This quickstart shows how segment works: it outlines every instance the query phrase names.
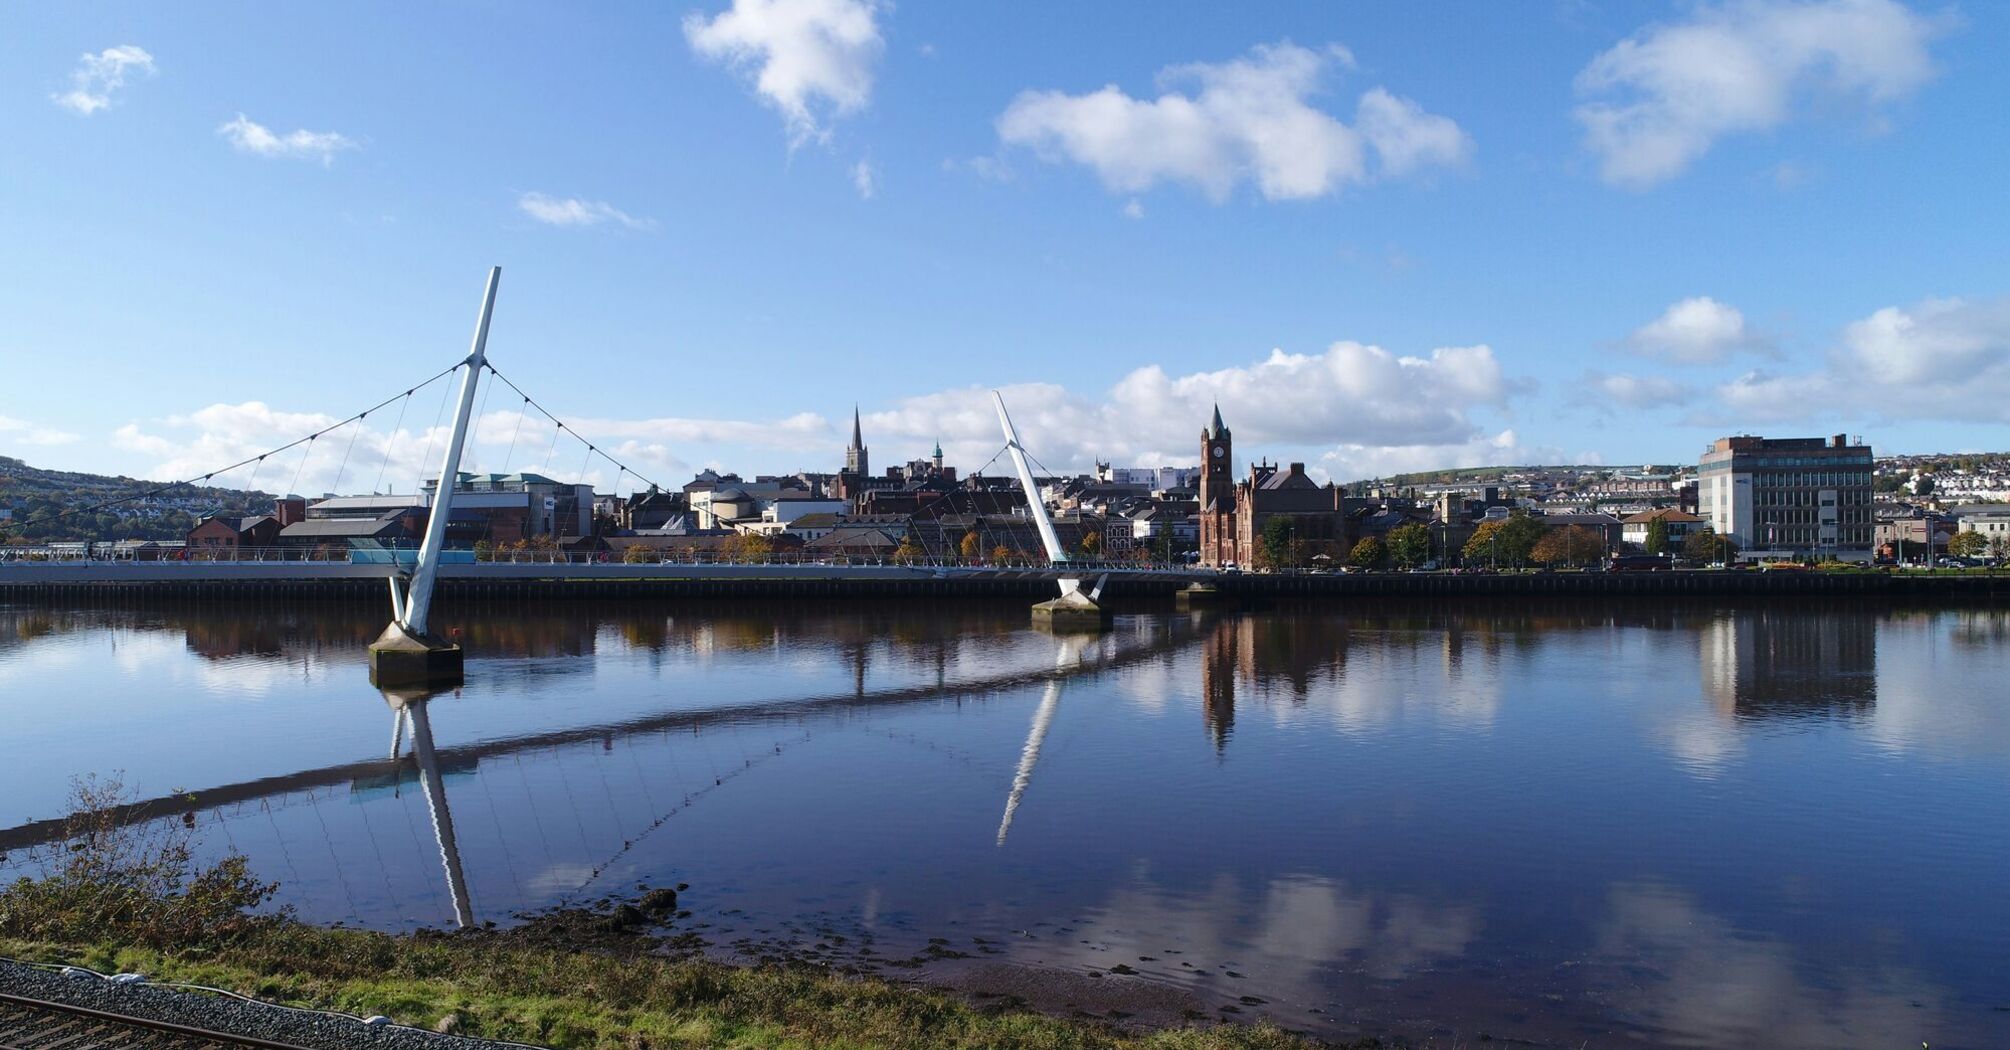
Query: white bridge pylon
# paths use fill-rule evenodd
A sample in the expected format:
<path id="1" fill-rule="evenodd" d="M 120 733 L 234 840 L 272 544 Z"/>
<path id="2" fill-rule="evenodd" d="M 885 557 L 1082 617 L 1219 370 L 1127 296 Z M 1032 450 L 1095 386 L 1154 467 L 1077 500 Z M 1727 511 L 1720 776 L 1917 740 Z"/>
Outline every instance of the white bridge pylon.
<path id="1" fill-rule="evenodd" d="M 1050 562 L 1058 568 L 1072 560 L 1061 544 L 1037 485 L 1026 454 L 999 391 L 993 390 L 993 396 L 1005 441 L 1026 496 L 1028 507 Z M 1077 594 L 1083 581 L 1080 576 L 1064 575 L 1058 580 L 1062 598 L 1066 599 Z M 1103 573 L 1086 596 L 1091 603 L 1098 599 L 1108 575 Z"/>

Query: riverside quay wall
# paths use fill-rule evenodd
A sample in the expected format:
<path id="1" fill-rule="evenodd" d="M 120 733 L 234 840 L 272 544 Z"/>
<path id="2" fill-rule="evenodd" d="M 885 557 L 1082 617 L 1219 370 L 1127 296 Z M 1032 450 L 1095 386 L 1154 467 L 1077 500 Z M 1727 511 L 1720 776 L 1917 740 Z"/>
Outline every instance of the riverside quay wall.
<path id="1" fill-rule="evenodd" d="M 1398 597 L 1789 596 L 1851 596 L 2010 602 L 2010 572 L 1661 571 L 1657 572 L 1480 574 L 1418 573 L 1281 574 L 1111 570 L 1105 592 L 1119 598 L 1167 598 L 1194 587 L 1202 598 L 1257 599 L 1272 597 Z M 887 565 L 599 565 L 476 564 L 443 566 L 438 586 L 443 597 L 564 599 L 868 597 L 1052 597 L 1058 574 L 1048 569 L 935 568 Z M 0 601 L 126 598 L 256 598 L 292 600 L 376 598 L 386 595 L 389 567 L 339 564 L 223 564 L 213 565 L 114 563 L 18 563 L 0 566 Z"/>

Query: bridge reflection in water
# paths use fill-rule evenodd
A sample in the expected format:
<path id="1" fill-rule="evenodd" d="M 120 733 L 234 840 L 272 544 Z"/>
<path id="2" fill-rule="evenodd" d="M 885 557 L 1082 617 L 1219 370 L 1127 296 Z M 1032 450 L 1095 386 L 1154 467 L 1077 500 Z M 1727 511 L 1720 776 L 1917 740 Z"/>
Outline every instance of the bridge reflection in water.
<path id="1" fill-rule="evenodd" d="M 905 612 L 876 608 L 483 611 L 469 617 L 470 680 L 458 693 L 377 697 L 359 690 L 360 646 L 376 628 L 376 611 L 101 610 L 0 610 L 0 682 L 76 679 L 99 711 L 95 752 L 146 763 L 144 785 L 187 784 L 215 849 L 240 849 L 306 918 L 387 928 L 511 921 L 522 911 L 636 895 L 639 886 L 691 882 L 677 926 L 726 952 L 831 954 L 829 933 L 886 960 L 946 939 L 931 974 L 1002 961 L 1085 975 L 1122 966 L 1206 1012 L 1226 1003 L 1340 1036 L 1360 1029 L 1418 1038 L 1439 1025 L 1554 1042 L 1583 1031 L 1617 1031 L 1641 1045 L 1836 1045 L 1906 1035 L 1945 1045 L 1991 1045 L 1996 1016 L 1980 1009 L 2010 950 L 1973 932 L 2010 924 L 2010 907 L 1983 889 L 2010 860 L 2010 837 L 1991 818 L 2010 741 L 2010 710 L 1985 699 L 2010 665 L 2010 617 L 1989 610 L 1793 609 L 1705 604 L 1321 607 L 1120 616 L 1109 634 L 1058 638 L 1029 630 L 1018 603 Z M 0 830 L 0 851 L 46 839 L 48 763 L 42 757 L 34 778 L 0 761 L 0 791 L 31 821 Z M 1904 904 L 1931 895 L 1957 914 L 1949 923 Z M 60 734 L 35 745 L 37 755 L 66 756 Z"/>

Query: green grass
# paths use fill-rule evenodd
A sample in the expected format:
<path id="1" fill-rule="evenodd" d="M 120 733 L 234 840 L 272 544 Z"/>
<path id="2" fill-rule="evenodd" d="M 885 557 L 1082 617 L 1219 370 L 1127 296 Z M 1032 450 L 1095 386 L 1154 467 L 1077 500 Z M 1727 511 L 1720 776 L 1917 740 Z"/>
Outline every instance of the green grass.
<path id="1" fill-rule="evenodd" d="M 0 954 L 22 960 L 79 963 L 103 972 L 138 971 L 157 981 L 200 983 L 286 1004 L 392 1017 L 401 1023 L 431 1027 L 451 1013 L 461 1033 L 564 1047 L 704 1047 L 736 1050 L 1021 1047 L 1042 1050 L 1301 1050 L 1322 1045 L 1268 1025 L 1185 1027 L 1131 1035 L 1094 1020 L 1049 1017 L 1020 1008 L 976 1006 L 943 992 L 801 965 L 743 967 L 649 956 L 643 937 L 631 949 L 581 950 L 544 945 L 520 931 L 395 936 L 354 930 L 325 929 L 280 919 L 237 934 L 229 944 L 166 950 L 120 943 L 115 937 L 88 944 L 39 942 L 0 937 Z"/>

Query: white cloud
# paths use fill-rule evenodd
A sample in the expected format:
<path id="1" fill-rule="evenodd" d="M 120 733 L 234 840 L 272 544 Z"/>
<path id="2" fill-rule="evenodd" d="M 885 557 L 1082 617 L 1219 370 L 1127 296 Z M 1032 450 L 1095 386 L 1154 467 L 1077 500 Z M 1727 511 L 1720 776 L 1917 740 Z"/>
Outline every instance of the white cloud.
<path id="1" fill-rule="evenodd" d="M 1123 206 L 1122 213 L 1127 217 L 1135 220 L 1144 218 L 1146 212 L 1141 202 L 1137 198 L 1132 198 Z"/>
<path id="2" fill-rule="evenodd" d="M 875 69 L 885 47 L 876 19 L 883 5 L 876 0 L 734 0 L 730 9 L 710 18 L 693 12 L 682 23 L 688 43 L 698 55 L 753 72 L 755 90 L 784 117 L 792 148 L 812 139 L 828 140 L 828 120 L 864 109 L 870 99 Z"/>
<path id="3" fill-rule="evenodd" d="M 0 416 L 0 439 L 10 444 L 15 443 L 34 446 L 50 446 L 74 443 L 80 439 L 76 434 L 42 426 L 12 417 Z"/>
<path id="4" fill-rule="evenodd" d="M 1940 384 L 1965 385 L 1982 378 L 2002 380 L 2010 370 L 2010 296 L 1975 303 L 1956 299 L 1929 299 L 1911 308 L 1887 307 L 1846 327 L 1842 342 L 1854 362 L 1873 383 L 1911 386 Z"/>
<path id="5" fill-rule="evenodd" d="M 877 178 L 875 168 L 867 161 L 862 159 L 855 164 L 851 173 L 854 187 L 861 199 L 872 200 L 876 194 Z"/>
<path id="6" fill-rule="evenodd" d="M 1475 408 L 1503 404 L 1512 389 L 1488 347 L 1441 348 L 1424 357 L 1398 356 L 1378 347 L 1343 340 L 1316 354 L 1291 354 L 1278 350 L 1256 363 L 1174 377 L 1156 364 L 1136 369 L 1100 396 L 1083 396 L 1051 383 L 1019 384 L 1001 390 L 1027 446 L 1050 470 L 1085 470 L 1098 459 L 1136 465 L 1194 463 L 1198 456 L 1198 435 L 1217 403 L 1236 437 L 1238 457 L 1301 455 L 1312 463 L 1333 449 L 1343 454 L 1334 462 L 1352 469 L 1416 448 L 1418 456 L 1453 453 L 1489 440 L 1470 416 Z M 988 389 L 969 387 L 910 397 L 865 418 L 868 442 L 891 437 L 897 447 L 922 447 L 939 436 L 952 460 L 972 470 L 989 460 L 1003 445 Z"/>
<path id="7" fill-rule="evenodd" d="M 1343 340 L 1311 355 L 1275 351 L 1255 362 L 1174 376 L 1156 364 L 1136 369 L 1098 395 L 1043 383 L 1005 386 L 1003 393 L 1030 450 L 1051 470 L 1086 470 L 1097 460 L 1153 466 L 1196 462 L 1199 433 L 1217 403 L 1236 434 L 1239 464 L 1258 456 L 1298 458 L 1345 479 L 1411 468 L 1559 459 L 1559 453 L 1519 446 L 1512 431 L 1492 435 L 1473 420 L 1474 411 L 1503 405 L 1515 387 L 1487 346 L 1439 348 L 1421 356 L 1401 356 L 1378 347 Z M 692 464 L 722 462 L 729 469 L 752 470 L 749 451 L 764 450 L 797 456 L 793 469 L 833 466 L 849 431 L 814 411 L 765 419 L 572 417 L 569 430 L 667 485 Z M 187 415 L 121 427 L 112 444 L 151 460 L 151 477 L 191 478 L 331 426 L 337 418 L 247 402 L 212 405 Z M 366 493 L 379 483 L 406 492 L 436 469 L 447 429 L 402 428 L 395 435 L 380 428 L 398 417 L 391 408 L 372 417 L 351 448 L 348 427 L 255 467 L 257 488 L 317 493 L 334 489 Z M 920 454 L 940 438 L 951 461 L 967 471 L 984 466 L 1003 446 L 988 388 L 965 387 L 907 397 L 863 417 L 867 442 L 881 464 Z M 484 471 L 535 470 L 568 481 L 583 469 L 595 483 L 614 484 L 614 471 L 536 414 L 521 416 L 514 406 L 480 415 L 463 469 Z M 254 468 L 245 466 L 215 483 L 248 487 Z M 993 475 L 1008 469 L 1000 459 L 990 465 Z"/>
<path id="8" fill-rule="evenodd" d="M 154 59 L 146 50 L 134 45 L 122 45 L 106 49 L 96 54 L 87 53 L 81 56 L 79 66 L 71 75 L 72 90 L 50 96 L 57 105 L 87 116 L 110 106 L 114 95 L 124 87 L 129 73 L 153 75 L 155 71 Z"/>
<path id="9" fill-rule="evenodd" d="M 631 229 L 647 230 L 655 227 L 653 220 L 635 218 L 603 201 L 591 201 L 575 198 L 558 198 L 534 191 L 521 194 L 517 203 L 520 211 L 539 222 L 560 227 L 588 227 L 611 221 Z"/>
<path id="10" fill-rule="evenodd" d="M 216 133 L 225 137 L 239 151 L 271 158 L 319 159 L 326 167 L 337 152 L 358 148 L 356 141 L 336 132 L 315 132 L 302 129 L 279 135 L 239 113 L 234 119 L 220 126 Z"/>
<path id="11" fill-rule="evenodd" d="M 1465 158 L 1471 147 L 1470 140 L 1453 120 L 1427 113 L 1414 101 L 1397 97 L 1378 87 L 1363 94 L 1357 107 L 1357 127 L 1373 146 L 1381 159 L 1383 173 L 1397 177 L 1425 166 L 1457 164 Z"/>
<path id="12" fill-rule="evenodd" d="M 1766 345 L 1764 338 L 1749 329 L 1741 311 L 1708 297 L 1692 297 L 1671 304 L 1659 317 L 1634 331 L 1629 338 L 1630 345 L 1641 354 L 1692 364 L 1717 362 L 1737 351 L 1760 349 Z"/>
<path id="13" fill-rule="evenodd" d="M 1112 192 L 1139 194 L 1162 182 L 1188 182 L 1219 202 L 1243 181 L 1250 181 L 1269 200 L 1317 198 L 1377 176 L 1398 176 L 1425 166 L 1457 164 L 1471 152 L 1471 141 L 1455 123 L 1376 87 L 1361 95 L 1353 127 L 1311 104 L 1329 65 L 1351 66 L 1351 58 L 1339 47 L 1317 52 L 1288 43 L 1256 47 L 1248 56 L 1218 64 L 1198 63 L 1167 68 L 1158 75 L 1162 94 L 1150 100 L 1132 97 L 1112 84 L 1080 96 L 1058 91 L 1028 91 L 1018 95 L 996 122 L 1003 143 L 1029 148 L 1046 160 L 1084 163 Z M 1170 89 L 1175 85 L 1194 85 L 1192 95 Z M 1370 172 L 1371 151 L 1379 166 Z"/>
<path id="14" fill-rule="evenodd" d="M 1688 401 L 1692 395 L 1690 388 L 1664 377 L 1648 376 L 1592 371 L 1586 373 L 1580 384 L 1577 400 L 1603 408 L 1643 409 L 1676 405 Z"/>
<path id="15" fill-rule="evenodd" d="M 1699 6 L 1684 20 L 1651 25 L 1597 56 L 1577 77 L 1576 90 L 1587 100 L 1575 112 L 1607 183 L 1643 188 L 1676 176 L 1726 135 L 1768 130 L 1789 121 L 1805 95 L 1844 100 L 1873 109 L 1910 95 L 1936 73 L 1927 45 L 1945 28 L 1945 21 L 1919 15 L 1894 0 L 1734 0 Z"/>
<path id="16" fill-rule="evenodd" d="M 2010 295 L 1985 300 L 1929 299 L 1910 307 L 1886 307 L 1846 326 L 1823 368 L 1800 373 L 1748 372 L 1719 387 L 1718 394 L 1728 420 L 1766 422 L 1844 418 L 1913 419 L 2010 424 Z"/>

